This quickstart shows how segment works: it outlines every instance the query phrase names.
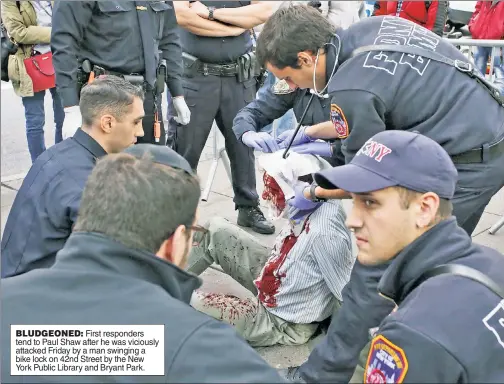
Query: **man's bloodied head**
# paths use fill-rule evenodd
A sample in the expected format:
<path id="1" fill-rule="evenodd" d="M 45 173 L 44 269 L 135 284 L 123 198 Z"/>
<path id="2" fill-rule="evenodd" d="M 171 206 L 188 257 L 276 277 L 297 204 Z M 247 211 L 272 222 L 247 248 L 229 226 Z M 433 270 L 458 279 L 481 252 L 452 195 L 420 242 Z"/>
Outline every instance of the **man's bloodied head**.
<path id="1" fill-rule="evenodd" d="M 282 190 L 278 184 L 273 177 L 266 172 L 264 172 L 263 177 L 264 186 L 264 190 L 262 194 L 262 198 L 266 201 L 270 203 L 275 209 L 275 217 L 280 216 L 286 207 L 286 203 L 285 196 Z"/>
<path id="2" fill-rule="evenodd" d="M 263 175 L 264 189 L 262 195 L 263 200 L 270 203 L 275 209 L 274 216 L 276 217 L 280 217 L 284 211 L 286 207 L 286 200 L 285 195 L 281 188 L 274 178 L 265 171 Z M 307 174 L 309 175 L 304 175 L 297 178 L 298 181 L 303 182 L 312 183 L 313 179 L 312 174 Z"/>

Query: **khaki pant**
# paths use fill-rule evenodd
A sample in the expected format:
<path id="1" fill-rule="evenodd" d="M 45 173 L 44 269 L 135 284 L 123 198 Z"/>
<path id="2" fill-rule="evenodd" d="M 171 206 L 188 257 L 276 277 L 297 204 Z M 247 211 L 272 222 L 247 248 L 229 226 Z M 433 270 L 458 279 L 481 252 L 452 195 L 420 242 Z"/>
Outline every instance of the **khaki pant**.
<path id="1" fill-rule="evenodd" d="M 318 324 L 297 324 L 286 321 L 268 312 L 257 299 L 240 299 L 234 296 L 214 293 L 206 294 L 197 290 L 190 303 L 197 310 L 234 326 L 238 333 L 254 347 L 270 346 L 275 344 L 292 345 L 304 344 L 311 338 L 318 328 Z M 204 237 L 198 246 L 194 247 L 190 254 L 188 271 L 198 275 L 208 268 L 213 263 L 219 264 L 226 273 L 257 297 L 258 293 L 254 283 L 270 255 L 270 249 L 260 243 L 258 239 L 224 219 L 216 218 L 211 220 L 207 226 L 209 233 Z M 201 240 L 202 234 L 195 234 L 195 240 Z"/>

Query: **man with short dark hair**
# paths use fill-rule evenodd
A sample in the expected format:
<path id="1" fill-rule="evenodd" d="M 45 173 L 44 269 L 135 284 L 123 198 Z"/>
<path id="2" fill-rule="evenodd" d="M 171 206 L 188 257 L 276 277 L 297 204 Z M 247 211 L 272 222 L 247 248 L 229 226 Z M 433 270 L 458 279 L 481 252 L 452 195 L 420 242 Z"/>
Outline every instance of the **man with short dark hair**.
<path id="1" fill-rule="evenodd" d="M 18 275 L 33 269 L 49 267 L 53 264 L 56 253 L 62 248 L 69 235 L 76 220 L 82 192 L 86 181 L 95 164 L 96 160 L 108 153 L 117 153 L 135 143 L 138 137 L 143 137 L 142 120 L 144 116 L 143 101 L 144 96 L 141 89 L 118 77 L 108 76 L 97 80 L 83 88 L 80 101 L 80 107 L 84 123 L 74 136 L 54 145 L 36 159 L 25 178 L 17 194 L 7 220 L 1 243 L 1 274 L 2 278 Z"/>
<path id="2" fill-rule="evenodd" d="M 165 370 L 161 376 L 130 375 L 122 370 L 106 378 L 113 382 L 162 383 L 239 382 L 270 383 L 282 381 L 276 371 L 270 366 L 228 326 L 194 310 L 188 304 L 194 290 L 202 284 L 200 279 L 184 270 L 193 242 L 193 233 L 205 230 L 197 225 L 197 210 L 200 197 L 200 185 L 188 162 L 169 148 L 148 144 L 143 144 L 126 149 L 125 153 L 108 155 L 99 161 L 90 176 L 83 192 L 79 215 L 73 232 L 62 250 L 58 252 L 55 264 L 50 268 L 33 271 L 7 279 L 2 284 L 2 382 L 39 382 L 66 383 L 84 381 L 81 375 L 49 376 L 11 376 L 12 361 L 10 324 L 78 324 L 91 325 L 164 324 L 164 349 L 159 351 L 160 362 L 145 361 L 146 364 L 163 364 Z M 103 376 L 86 376 L 86 382 L 104 382 Z M 153 201 L 163 201 L 162 205 L 152 204 Z"/>
<path id="3" fill-rule="evenodd" d="M 457 223 L 450 211 L 457 181 L 457 171 L 450 157 L 440 145 L 425 136 L 415 133 L 391 130 L 376 134 L 368 141 L 383 149 L 381 158 L 371 151 L 360 150 L 348 165 L 333 168 L 316 174 L 315 179 L 322 188 L 341 189 L 352 195 L 353 207 L 347 218 L 347 226 L 354 232 L 359 250 L 357 257 L 361 264 L 370 266 L 388 264 L 378 286 L 379 292 L 399 307 L 382 321 L 371 343 L 363 383 L 435 383 L 502 382 L 504 378 L 504 353 L 502 315 L 504 311 L 504 297 L 500 298 L 496 290 L 504 288 L 504 257 L 495 250 L 472 243 L 472 239 Z M 477 358 L 468 345 L 477 346 L 479 352 Z M 471 303 L 471 310 L 467 311 L 467 303 Z M 318 359 L 316 353 L 309 359 Z"/>
<path id="4" fill-rule="evenodd" d="M 389 16 L 378 16 L 362 20 L 345 30 L 333 28 L 316 10 L 305 7 L 296 6 L 278 10 L 266 23 L 258 39 L 257 50 L 259 61 L 278 77 L 294 87 L 313 89 L 316 94 L 324 94 L 330 101 L 330 124 L 312 126 L 299 132 L 294 139 L 293 145 L 311 146 L 318 151 L 320 143 L 316 139 L 336 139 L 339 144 L 333 147 L 333 155 L 344 158 L 347 164 L 373 134 L 386 130 L 418 131 L 442 145 L 457 167 L 459 179 L 453 202 L 456 219 L 469 235 L 473 232 L 488 202 L 504 185 L 504 103 L 493 88 L 459 50 L 430 31 L 408 20 Z M 285 148 L 294 134 L 293 129 L 278 145 Z"/>

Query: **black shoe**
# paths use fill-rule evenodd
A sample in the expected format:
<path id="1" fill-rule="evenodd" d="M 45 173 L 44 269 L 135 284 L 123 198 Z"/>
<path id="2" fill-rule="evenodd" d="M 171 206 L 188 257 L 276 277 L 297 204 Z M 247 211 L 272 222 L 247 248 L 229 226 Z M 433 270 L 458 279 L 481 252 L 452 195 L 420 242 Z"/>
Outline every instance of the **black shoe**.
<path id="1" fill-rule="evenodd" d="M 295 366 L 297 367 L 289 367 L 285 369 L 279 369 L 277 370 L 281 377 L 287 380 L 292 383 L 306 383 L 301 377 L 299 373 L 299 367 Z"/>
<path id="2" fill-rule="evenodd" d="M 250 227 L 254 231 L 261 234 L 273 234 L 275 231 L 275 226 L 266 220 L 266 219 L 261 211 L 258 207 L 238 207 L 239 213 L 237 222 L 239 226 L 246 227 Z"/>

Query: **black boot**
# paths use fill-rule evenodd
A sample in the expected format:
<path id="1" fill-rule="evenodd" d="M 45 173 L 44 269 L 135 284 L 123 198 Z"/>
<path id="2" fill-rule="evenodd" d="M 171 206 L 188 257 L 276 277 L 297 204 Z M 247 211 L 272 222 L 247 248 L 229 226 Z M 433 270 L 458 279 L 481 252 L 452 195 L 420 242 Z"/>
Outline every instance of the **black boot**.
<path id="1" fill-rule="evenodd" d="M 238 207 L 239 213 L 237 222 L 239 226 L 250 227 L 254 231 L 261 234 L 273 234 L 275 231 L 275 226 L 269 222 L 268 222 L 259 208 L 260 207 Z"/>

